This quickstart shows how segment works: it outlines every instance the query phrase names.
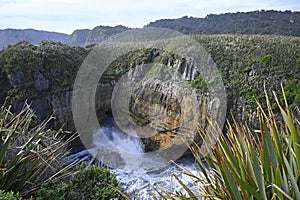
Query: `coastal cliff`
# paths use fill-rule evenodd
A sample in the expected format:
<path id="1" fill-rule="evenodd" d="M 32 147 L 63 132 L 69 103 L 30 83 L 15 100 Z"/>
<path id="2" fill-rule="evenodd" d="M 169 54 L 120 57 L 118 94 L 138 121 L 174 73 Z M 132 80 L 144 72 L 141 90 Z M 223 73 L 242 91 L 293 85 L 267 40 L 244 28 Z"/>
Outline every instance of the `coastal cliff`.
<path id="1" fill-rule="evenodd" d="M 154 136 L 143 139 L 146 149 L 153 150 L 159 147 L 167 147 L 171 143 L 177 143 L 173 139 L 175 135 L 194 131 L 187 128 L 180 129 L 180 121 L 192 117 L 186 114 L 198 110 L 205 115 L 213 101 L 207 92 L 207 87 L 200 74 L 193 66 L 189 59 L 155 49 L 145 49 L 136 52 L 132 52 L 114 61 L 104 74 L 98 84 L 95 107 L 99 123 L 103 123 L 111 109 L 111 98 L 115 85 L 122 76 L 128 72 L 129 80 L 133 81 L 140 70 L 148 63 L 152 63 L 152 68 L 145 74 L 145 78 L 139 82 L 139 87 L 133 92 L 130 104 L 131 118 L 138 125 L 149 125 L 158 133 Z M 196 35 L 195 38 L 211 55 L 222 76 L 227 96 L 226 102 L 227 110 L 226 117 L 230 119 L 231 113 L 238 121 L 255 126 L 255 117 L 256 113 L 255 98 L 263 102 L 264 85 L 271 90 L 280 92 L 280 82 L 285 86 L 288 102 L 291 107 L 299 106 L 300 100 L 299 92 L 300 62 L 300 39 L 295 37 L 259 36 L 246 36 L 224 35 L 206 36 Z M 37 46 L 26 42 L 22 42 L 0 52 L 0 81 L 1 87 L 0 96 L 1 104 L 6 98 L 7 103 L 11 104 L 16 112 L 20 110 L 25 100 L 30 103 L 37 116 L 38 123 L 52 114 L 56 118 L 51 123 L 51 128 L 63 128 L 70 131 L 75 131 L 72 113 L 72 88 L 77 73 L 80 66 L 93 47 L 73 47 L 53 42 L 42 42 Z M 165 119 L 155 119 L 155 115 L 149 115 L 149 110 L 153 109 L 153 105 L 157 105 L 153 113 L 159 112 L 164 115 Z M 193 103 L 183 99 L 188 96 L 195 96 L 197 100 L 197 107 L 189 106 Z M 207 122 L 200 116 L 200 121 L 204 126 Z M 179 94 L 176 98 L 171 94 Z M 161 81 L 167 78 L 169 81 Z M 159 73 L 163 71 L 167 73 Z"/>

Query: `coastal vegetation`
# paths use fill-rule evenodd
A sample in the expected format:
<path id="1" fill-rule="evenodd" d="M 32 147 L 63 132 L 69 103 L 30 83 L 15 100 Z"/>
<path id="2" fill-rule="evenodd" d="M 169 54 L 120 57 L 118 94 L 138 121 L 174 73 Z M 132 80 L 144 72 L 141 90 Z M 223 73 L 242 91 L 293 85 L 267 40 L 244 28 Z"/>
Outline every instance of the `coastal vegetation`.
<path id="1" fill-rule="evenodd" d="M 172 199 L 195 199 L 202 197 L 209 199 L 300 199 L 300 157 L 300 130 L 299 126 L 300 86 L 300 38 L 289 36 L 259 35 L 200 35 L 196 34 L 191 36 L 210 54 L 222 77 L 227 95 L 227 121 L 226 128 L 222 133 L 221 127 L 215 127 L 221 137 L 211 153 L 203 157 L 196 144 L 190 148 L 198 165 L 199 173 L 195 174 L 184 169 L 183 173 L 191 178 L 192 190 L 177 177 L 173 176 L 187 193 L 172 193 L 165 190 L 159 191 L 160 197 Z M 127 197 L 122 191 L 122 187 L 110 170 L 83 163 L 73 163 L 65 165 L 70 143 L 76 134 L 71 134 L 63 128 L 53 125 L 55 121 L 63 120 L 60 124 L 67 123 L 60 116 L 69 116 L 67 112 L 70 106 L 69 99 L 77 72 L 84 59 L 94 47 L 93 45 L 84 47 L 70 46 L 61 43 L 46 41 L 36 45 L 23 41 L 0 52 L 0 102 L 2 106 L 0 112 L 0 199 L 52 199 L 106 199 Z M 171 75 L 171 69 L 176 63 L 187 64 L 187 59 L 159 49 L 141 49 L 122 56 L 113 62 L 105 72 L 100 83 L 108 87 L 130 69 L 146 63 L 152 63 L 154 67 L 145 75 L 150 77 L 157 73 L 163 65 Z M 188 81 L 189 86 L 207 92 L 207 86 L 201 74 Z M 35 104 L 25 103 L 39 101 L 48 103 L 47 112 L 53 112 L 52 108 L 56 105 L 60 114 L 54 118 L 43 113 L 44 110 Z M 105 87 L 100 95 L 109 96 Z M 207 135 L 206 130 L 200 128 L 200 134 Z"/>
<path id="2" fill-rule="evenodd" d="M 220 132 L 220 137 L 217 144 L 209 154 L 202 157 L 200 147 L 196 144 L 190 148 L 194 155 L 199 171 L 196 173 L 191 172 L 184 168 L 182 168 L 183 173 L 191 178 L 190 183 L 194 186 L 194 190 L 190 190 L 191 186 L 183 183 L 176 175 L 175 178 L 185 190 L 185 194 L 175 193 L 170 193 L 164 190 L 160 195 L 165 199 L 198 199 L 203 196 L 206 199 L 288 199 L 300 199 L 300 175 L 299 171 L 300 167 L 300 124 L 291 111 L 284 94 L 284 100 L 285 104 L 281 105 L 274 92 L 274 97 L 281 114 L 282 120 L 277 121 L 270 102 L 270 99 L 265 92 L 267 106 L 264 110 L 261 104 L 257 102 L 259 113 L 257 117 L 259 122 L 260 128 L 255 130 L 237 122 L 227 123 L 228 131 L 224 133 L 216 127 L 215 131 Z M 207 135 L 204 129 L 201 134 Z"/>
<path id="3" fill-rule="evenodd" d="M 185 16 L 181 18 L 175 19 L 161 19 L 154 22 L 149 23 L 146 27 L 157 27 L 166 28 L 181 32 L 187 34 L 244 34 L 275 35 L 300 36 L 299 22 L 300 15 L 299 11 L 295 12 L 289 11 L 261 10 L 262 11 L 242 12 L 233 13 L 215 14 L 210 14 L 203 18 L 191 17 Z"/>
<path id="4" fill-rule="evenodd" d="M 293 109 L 300 104 L 299 88 L 300 66 L 300 41 L 299 37 L 256 35 L 193 35 L 194 39 L 201 44 L 204 48 L 210 54 L 220 73 L 226 90 L 227 98 L 227 117 L 235 116 L 237 121 L 247 121 L 255 124 L 253 115 L 256 111 L 255 98 L 259 100 L 264 108 L 266 108 L 264 97 L 263 84 L 270 91 L 280 92 L 280 82 L 284 85 L 289 106 Z M 2 87 L 0 91 L 0 102 L 3 103 L 7 96 L 7 100 L 11 105 L 27 100 L 31 101 L 45 98 L 49 98 L 55 95 L 65 94 L 72 89 L 77 72 L 86 55 L 92 50 L 93 46 L 83 47 L 70 47 L 61 43 L 49 42 L 44 42 L 37 46 L 31 44 L 26 42 L 22 42 L 1 52 L 0 53 L 0 82 Z M 185 59 L 167 52 L 155 49 L 142 49 L 122 56 L 113 62 L 103 75 L 102 79 L 116 80 L 130 69 L 144 63 L 151 63 L 156 66 L 174 64 L 176 60 L 184 65 Z M 190 81 L 190 85 L 195 88 L 206 90 L 206 84 L 200 75 L 194 79 Z M 271 104 L 273 108 L 278 110 L 276 102 L 272 100 Z M 147 76 L 159 69 L 154 66 Z M 279 97 L 282 104 L 283 102 L 283 96 Z"/>
<path id="5" fill-rule="evenodd" d="M 10 106 L 4 104 L 0 110 L 0 168 L 0 199 L 7 200 L 36 199 L 42 200 L 55 199 L 67 199 L 71 200 L 78 199 L 107 199 L 120 196 L 115 190 L 120 190 L 120 186 L 114 174 L 111 174 L 109 169 L 93 166 L 88 166 L 87 163 L 78 163 L 76 162 L 66 165 L 69 145 L 75 136 L 70 136 L 65 132 L 61 130 L 56 131 L 48 129 L 46 126 L 53 119 L 52 117 L 40 124 L 36 124 L 36 118 L 32 110 L 29 105 L 25 104 L 22 110 L 17 114 L 13 114 Z"/>

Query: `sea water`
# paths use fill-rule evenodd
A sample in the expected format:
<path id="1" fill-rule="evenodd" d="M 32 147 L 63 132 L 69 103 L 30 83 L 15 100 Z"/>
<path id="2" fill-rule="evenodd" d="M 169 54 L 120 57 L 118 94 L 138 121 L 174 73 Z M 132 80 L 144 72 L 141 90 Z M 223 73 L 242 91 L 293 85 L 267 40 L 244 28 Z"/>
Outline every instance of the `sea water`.
<path id="1" fill-rule="evenodd" d="M 193 191 L 197 191 L 197 186 L 190 177 L 184 174 L 182 169 L 179 166 L 183 167 L 191 172 L 195 174 L 199 173 L 199 169 L 195 163 L 192 156 L 186 156 L 176 161 L 172 162 L 170 161 L 166 166 L 166 160 L 161 156 L 153 154 L 148 154 L 144 152 L 144 146 L 140 138 L 131 136 L 135 134 L 128 135 L 118 129 L 113 125 L 107 125 L 94 131 L 93 138 L 94 148 L 80 151 L 69 156 L 69 162 L 73 162 L 75 160 L 81 160 L 89 162 L 89 164 L 95 164 L 99 166 L 106 166 L 111 168 L 111 172 L 115 173 L 123 188 L 123 191 L 133 199 L 143 199 L 147 200 L 156 199 L 161 199 L 157 193 L 165 191 L 186 194 L 186 192 L 174 177 L 175 174 L 186 186 Z M 106 147 L 107 144 L 102 143 L 104 137 L 108 138 L 114 148 Z M 100 152 L 101 156 L 95 152 Z"/>

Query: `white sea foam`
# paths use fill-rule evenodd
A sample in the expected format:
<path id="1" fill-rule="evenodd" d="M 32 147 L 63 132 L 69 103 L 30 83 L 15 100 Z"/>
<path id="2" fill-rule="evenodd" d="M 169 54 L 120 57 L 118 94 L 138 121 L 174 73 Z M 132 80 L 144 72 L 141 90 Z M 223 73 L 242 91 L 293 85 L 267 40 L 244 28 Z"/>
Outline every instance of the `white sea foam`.
<path id="1" fill-rule="evenodd" d="M 174 192 L 175 191 L 184 193 L 185 192 L 175 179 L 171 176 L 175 174 L 186 184 L 192 189 L 194 184 L 191 184 L 192 180 L 188 177 L 182 174 L 180 169 L 175 165 L 170 162 L 169 166 L 159 167 L 165 162 L 164 158 L 156 154 L 148 154 L 144 153 L 144 146 L 140 138 L 127 135 L 114 127 L 102 127 L 94 132 L 93 138 L 94 148 L 88 150 L 84 150 L 70 156 L 69 159 L 80 158 L 98 160 L 102 165 L 107 165 L 113 168 L 111 171 L 116 174 L 126 193 L 130 195 L 132 198 L 149 200 L 154 199 L 159 199 L 157 191 L 161 191 L 161 189 Z M 194 161 L 191 157 L 186 157 L 176 162 L 192 172 L 196 173 Z M 94 155 L 99 155 L 96 159 L 91 156 L 87 156 L 90 152 Z M 105 143 L 104 137 L 108 138 L 111 144 Z M 98 150 L 98 154 L 94 152 Z M 153 171 L 148 169 L 153 168 Z"/>

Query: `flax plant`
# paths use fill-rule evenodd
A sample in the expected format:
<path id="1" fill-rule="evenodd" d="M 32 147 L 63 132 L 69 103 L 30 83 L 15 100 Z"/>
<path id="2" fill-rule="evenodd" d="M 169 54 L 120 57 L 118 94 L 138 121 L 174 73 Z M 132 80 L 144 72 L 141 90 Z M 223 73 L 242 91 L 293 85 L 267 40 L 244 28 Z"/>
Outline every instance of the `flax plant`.
<path id="1" fill-rule="evenodd" d="M 185 184 L 177 177 L 176 178 L 185 191 L 185 194 L 177 193 L 172 193 L 165 191 L 161 192 L 160 196 L 166 199 L 233 199 L 237 200 L 250 199 L 260 199 L 264 200 L 271 199 L 286 199 L 291 200 L 295 199 L 300 200 L 300 122 L 294 116 L 300 116 L 298 108 L 296 115 L 293 115 L 288 106 L 283 89 L 284 106 L 282 106 L 274 92 L 274 97 L 278 105 L 280 117 L 276 116 L 272 109 L 268 95 L 266 94 L 267 109 L 263 109 L 260 103 L 257 102 L 258 110 L 259 130 L 251 130 L 246 126 L 241 125 L 235 121 L 231 124 L 228 122 L 228 129 L 226 133 L 220 132 L 220 137 L 213 151 L 203 158 L 201 154 L 199 146 L 193 145 L 191 149 L 200 170 L 197 174 L 191 172 L 183 168 L 183 173 L 190 177 L 192 183 L 197 189 L 192 189 Z M 207 134 L 204 129 L 201 134 Z"/>
<path id="2" fill-rule="evenodd" d="M 22 110 L 17 114 L 13 114 L 11 111 L 11 107 L 3 105 L 0 109 L 0 190 L 18 192 L 23 196 L 28 196 L 33 194 L 43 184 L 48 180 L 56 177 L 68 175 L 66 169 L 71 166 L 64 166 L 65 157 L 67 152 L 66 149 L 67 144 L 74 138 L 63 141 L 61 137 L 62 130 L 57 131 L 53 131 L 47 128 L 47 125 L 52 118 L 49 119 L 37 125 L 33 123 L 35 116 L 29 105 L 25 104 Z"/>

